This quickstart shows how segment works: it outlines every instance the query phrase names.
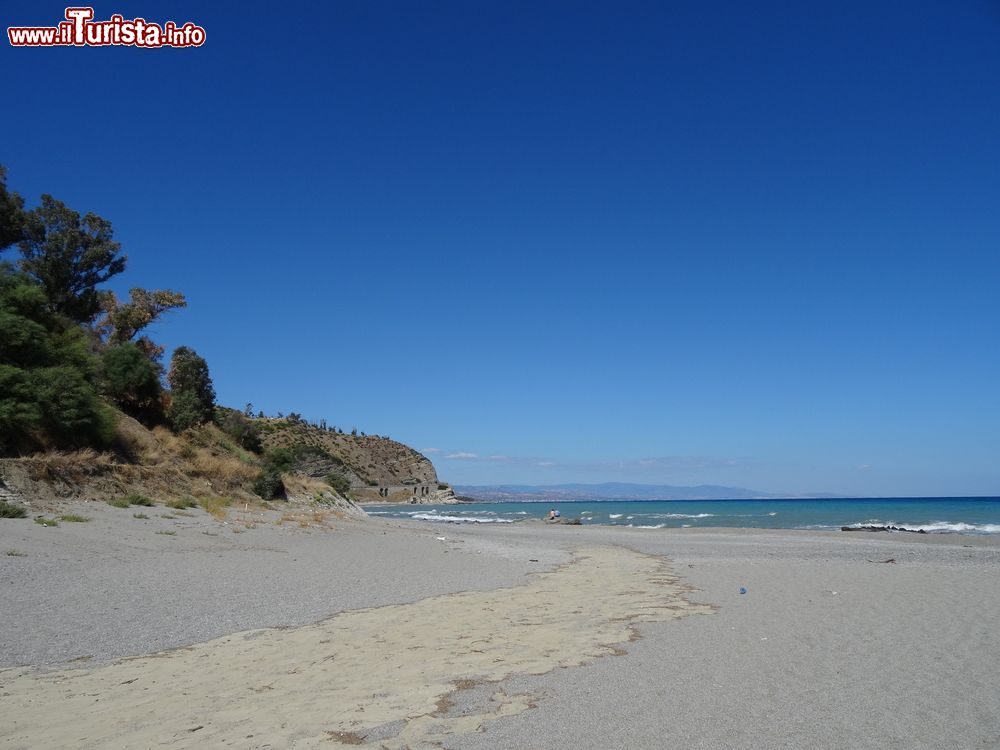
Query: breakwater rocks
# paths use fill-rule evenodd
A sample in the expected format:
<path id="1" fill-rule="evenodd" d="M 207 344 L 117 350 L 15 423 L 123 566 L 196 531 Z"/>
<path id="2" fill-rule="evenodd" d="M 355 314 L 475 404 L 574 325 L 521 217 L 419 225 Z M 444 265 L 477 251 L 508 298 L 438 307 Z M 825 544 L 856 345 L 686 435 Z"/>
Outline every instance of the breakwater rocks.
<path id="1" fill-rule="evenodd" d="M 842 531 L 862 531 L 877 532 L 881 531 L 902 532 L 925 534 L 928 532 L 923 529 L 910 529 L 891 525 L 887 525 L 865 524 L 867 525 L 845 526 L 840 527 Z"/>

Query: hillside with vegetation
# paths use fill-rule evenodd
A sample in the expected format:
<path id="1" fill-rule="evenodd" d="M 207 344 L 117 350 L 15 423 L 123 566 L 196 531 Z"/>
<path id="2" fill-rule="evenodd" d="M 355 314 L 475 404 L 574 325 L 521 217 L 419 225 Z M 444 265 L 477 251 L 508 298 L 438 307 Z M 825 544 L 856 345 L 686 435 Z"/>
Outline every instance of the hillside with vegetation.
<path id="1" fill-rule="evenodd" d="M 128 299 L 121 299 L 101 285 L 126 271 L 127 261 L 108 221 L 91 213 L 83 216 L 47 194 L 36 207 L 28 210 L 21 196 L 7 189 L 5 169 L 0 171 L 0 396 L 0 514 L 19 501 L 43 504 L 67 497 L 109 500 L 128 498 L 192 504 L 219 509 L 233 503 L 319 503 L 360 515 L 354 500 L 448 501 L 451 490 L 439 484 L 432 462 L 411 448 L 385 437 L 337 429 L 322 421 L 310 423 L 297 414 L 269 416 L 250 407 L 238 410 L 218 405 L 207 361 L 190 347 L 179 346 L 164 365 L 165 349 L 145 334 L 150 324 L 187 305 L 182 292 L 131 288 Z"/>
<path id="2" fill-rule="evenodd" d="M 264 448 L 269 451 L 290 450 L 298 457 L 300 471 L 318 476 L 334 471 L 341 473 L 356 487 L 369 487 L 436 484 L 438 480 L 433 464 L 424 456 L 410 447 L 386 437 L 365 435 L 354 432 L 347 434 L 324 425 L 310 425 L 295 415 L 285 418 L 259 418 L 254 424 Z"/>

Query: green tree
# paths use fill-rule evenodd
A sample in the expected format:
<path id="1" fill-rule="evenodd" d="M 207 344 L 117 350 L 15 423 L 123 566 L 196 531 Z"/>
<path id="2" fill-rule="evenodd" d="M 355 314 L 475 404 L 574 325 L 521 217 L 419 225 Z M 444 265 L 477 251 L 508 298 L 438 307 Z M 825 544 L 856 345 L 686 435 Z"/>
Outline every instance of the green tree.
<path id="1" fill-rule="evenodd" d="M 163 314 L 173 309 L 185 308 L 187 304 L 183 294 L 169 290 L 148 290 L 140 288 L 132 288 L 129 302 L 120 302 L 112 292 L 102 295 L 101 304 L 104 315 L 97 327 L 110 344 L 123 344 L 133 340 L 137 334 L 154 322 Z"/>
<path id="2" fill-rule="evenodd" d="M 6 185 L 6 169 L 0 164 L 0 251 L 18 242 L 22 237 L 24 220 L 23 199 L 16 193 L 8 192 Z"/>
<path id="3" fill-rule="evenodd" d="M 127 257 L 120 255 L 120 245 L 112 239 L 113 233 L 110 222 L 92 213 L 82 216 L 48 194 L 43 195 L 41 205 L 25 214 L 23 237 L 18 243 L 22 254 L 21 268 L 41 285 L 52 311 L 64 315 L 77 322 L 90 323 L 100 310 L 100 294 L 96 287 L 124 270 Z"/>
<path id="4" fill-rule="evenodd" d="M 206 361 L 193 350 L 187 347 L 180 347 L 174 351 L 167 377 L 171 390 L 171 402 L 168 411 L 168 417 L 175 431 L 180 431 L 210 421 L 214 414 L 215 393 Z"/>
<path id="5" fill-rule="evenodd" d="M 159 378 L 159 367 L 134 343 L 128 343 L 109 347 L 101 353 L 102 367 L 102 381 L 104 393 L 115 402 L 128 414 L 147 424 L 159 422 L 162 417 L 161 395 L 162 389 Z"/>
<path id="6" fill-rule="evenodd" d="M 16 273 L 9 264 L 0 264 L 0 352 L 4 353 L 0 367 L 0 453 L 9 454 L 49 448 L 102 447 L 113 438 L 114 417 L 101 402 L 96 393 L 97 359 L 89 350 L 87 337 L 82 329 L 50 311 L 47 299 L 41 287 L 23 274 Z"/>

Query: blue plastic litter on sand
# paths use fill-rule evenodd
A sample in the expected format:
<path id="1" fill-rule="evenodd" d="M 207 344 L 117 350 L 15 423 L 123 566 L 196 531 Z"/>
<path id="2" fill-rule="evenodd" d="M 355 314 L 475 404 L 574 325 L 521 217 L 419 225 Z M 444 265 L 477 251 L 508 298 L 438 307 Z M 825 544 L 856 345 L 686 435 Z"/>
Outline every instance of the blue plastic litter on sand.
<path id="1" fill-rule="evenodd" d="M 748 591 L 746 587 L 740 587 L 739 589 L 739 593 L 742 595 L 747 593 L 747 591 Z"/>

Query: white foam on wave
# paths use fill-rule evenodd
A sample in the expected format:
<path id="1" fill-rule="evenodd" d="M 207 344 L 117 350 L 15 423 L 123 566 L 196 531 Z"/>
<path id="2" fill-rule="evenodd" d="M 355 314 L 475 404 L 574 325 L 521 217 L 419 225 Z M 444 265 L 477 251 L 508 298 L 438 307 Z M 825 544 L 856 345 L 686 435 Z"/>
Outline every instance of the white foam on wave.
<path id="1" fill-rule="evenodd" d="M 609 518 L 615 519 L 622 518 L 624 514 L 618 513 L 620 514 L 609 514 Z"/>
<path id="2" fill-rule="evenodd" d="M 708 513 L 691 514 L 671 513 L 667 513 L 665 514 L 648 514 L 649 517 L 654 518 L 686 519 L 695 519 L 712 517 L 716 514 Z"/>
<path id="3" fill-rule="evenodd" d="M 889 521 L 885 522 L 877 519 L 874 519 L 848 525 L 852 528 L 862 528 L 866 526 L 893 526 L 906 531 L 923 531 L 929 533 L 967 533 L 990 534 L 1000 534 L 1000 524 L 973 524 L 962 522 L 934 521 L 924 524 L 900 523 Z"/>
<path id="4" fill-rule="evenodd" d="M 652 529 L 657 529 L 664 528 L 668 525 L 664 523 L 665 524 L 651 525 L 638 525 L 628 524 L 627 526 L 631 528 Z"/>
<path id="5" fill-rule="evenodd" d="M 410 518 L 419 520 L 440 521 L 452 523 L 512 523 L 515 521 L 508 519 L 497 518 L 463 517 L 436 514 L 432 513 L 413 513 Z"/>

